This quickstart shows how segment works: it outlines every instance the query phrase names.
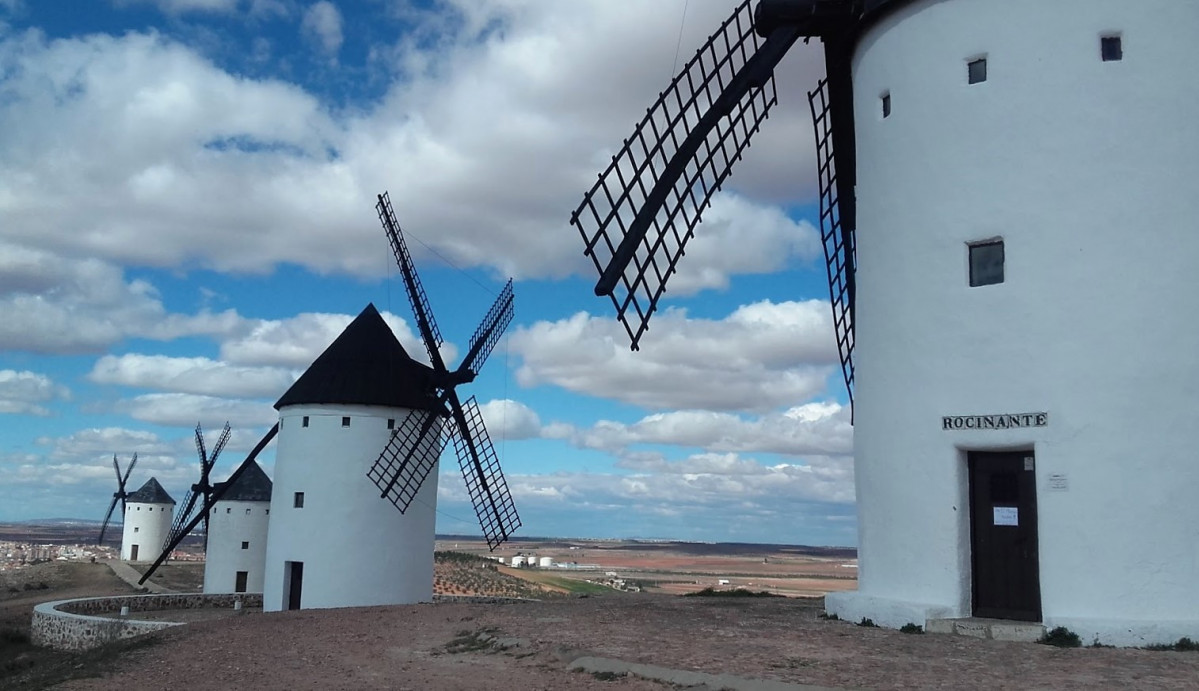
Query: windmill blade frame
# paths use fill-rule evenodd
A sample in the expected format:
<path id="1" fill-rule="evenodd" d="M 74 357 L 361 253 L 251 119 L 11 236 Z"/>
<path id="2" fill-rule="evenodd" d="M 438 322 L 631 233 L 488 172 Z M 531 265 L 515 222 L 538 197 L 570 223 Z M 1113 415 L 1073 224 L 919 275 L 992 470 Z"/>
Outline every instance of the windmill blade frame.
<path id="1" fill-rule="evenodd" d="M 125 513 L 127 492 L 126 487 L 129 477 L 137 463 L 138 456 L 135 452 L 123 475 L 116 455 L 113 456 L 113 466 L 119 489 L 113 494 L 113 498 L 103 520 L 97 544 L 102 544 L 109 524 L 116 505 L 119 499 L 122 509 L 122 517 Z"/>
<path id="2" fill-rule="evenodd" d="M 430 411 L 412 411 L 392 434 L 387 445 L 368 472 L 368 477 L 381 491 L 380 496 L 392 502 L 401 513 L 405 513 L 442 452 L 446 442 L 446 436 L 439 430 L 434 433 L 433 428 L 440 416 Z"/>
<path id="3" fill-rule="evenodd" d="M 481 412 L 474 396 L 468 398 L 464 405 L 459 403 L 455 394 L 451 394 L 450 403 L 453 413 L 450 426 L 449 435 L 453 440 L 460 468 L 478 520 L 490 549 L 494 550 L 522 525 L 493 445 L 487 432 Z"/>
<path id="4" fill-rule="evenodd" d="M 749 21 L 749 0 L 740 4 L 656 101 L 570 218 L 584 239 L 585 251 L 601 274 L 594 293 L 610 297 L 635 351 L 664 290 L 714 193 L 726 179 L 777 100 L 773 80 L 774 68 L 799 38 L 819 37 L 824 45 L 826 76 L 809 96 L 819 160 L 820 221 L 838 349 L 852 416 L 854 381 L 853 367 L 856 257 L 855 148 L 851 62 L 853 20 L 861 9 L 857 3 L 840 0 L 760 0 Z"/>
<path id="5" fill-rule="evenodd" d="M 275 438 L 279 430 L 279 424 L 275 423 L 259 441 L 238 467 L 234 471 L 229 478 L 211 493 L 206 500 L 202 512 L 190 520 L 164 547 L 158 558 L 151 565 L 138 581 L 139 586 L 143 584 L 169 557 L 171 553 L 185 537 L 193 531 L 203 518 L 220 499 L 236 482 L 264 448 Z"/>
<path id="6" fill-rule="evenodd" d="M 610 297 L 635 351 L 662 294 L 714 193 L 720 188 L 777 101 L 772 70 L 800 34 L 793 27 L 776 31 L 763 42 L 756 32 L 749 0 L 744 0 L 662 92 L 570 218 L 585 242 L 585 255 L 591 258 L 600 276 L 594 292 Z M 682 228 L 675 224 L 681 216 Z"/>
<path id="7" fill-rule="evenodd" d="M 476 376 L 484 363 L 500 340 L 514 317 L 514 302 L 513 281 L 509 280 L 477 328 L 470 341 L 467 354 L 459 368 L 459 372 L 467 371 Z"/>
<path id="8" fill-rule="evenodd" d="M 419 330 L 430 360 L 436 370 L 444 372 L 446 368 L 439 350 L 444 341 L 433 317 L 427 294 L 424 289 L 406 244 L 402 230 L 396 219 L 388 192 L 378 195 L 376 209 L 387 236 L 405 285 L 410 304 L 417 321 Z"/>

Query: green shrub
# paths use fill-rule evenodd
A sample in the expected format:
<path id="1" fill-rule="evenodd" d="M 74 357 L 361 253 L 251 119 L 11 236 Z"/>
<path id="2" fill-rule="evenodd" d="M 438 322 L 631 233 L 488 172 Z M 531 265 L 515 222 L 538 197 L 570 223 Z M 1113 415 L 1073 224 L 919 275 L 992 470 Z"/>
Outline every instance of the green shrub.
<path id="1" fill-rule="evenodd" d="M 918 625 L 914 623 L 908 623 L 899 629 L 902 633 L 911 634 L 924 634 L 925 632 L 922 625 Z"/>
<path id="2" fill-rule="evenodd" d="M 869 618 L 863 617 L 857 624 L 857 626 L 862 627 L 868 627 L 877 628 L 877 625 Z"/>
<path id="3" fill-rule="evenodd" d="M 840 617 L 834 613 L 823 612 L 819 614 L 819 618 L 823 620 L 835 621 L 839 621 Z"/>
<path id="4" fill-rule="evenodd" d="M 1057 647 L 1070 648 L 1081 647 L 1081 640 L 1079 636 L 1065 627 L 1059 626 L 1048 632 L 1040 639 L 1036 642 Z"/>
<path id="5" fill-rule="evenodd" d="M 1183 637 L 1173 644 L 1155 644 L 1144 646 L 1146 650 L 1163 651 L 1194 652 L 1199 650 L 1199 644 L 1188 637 Z"/>

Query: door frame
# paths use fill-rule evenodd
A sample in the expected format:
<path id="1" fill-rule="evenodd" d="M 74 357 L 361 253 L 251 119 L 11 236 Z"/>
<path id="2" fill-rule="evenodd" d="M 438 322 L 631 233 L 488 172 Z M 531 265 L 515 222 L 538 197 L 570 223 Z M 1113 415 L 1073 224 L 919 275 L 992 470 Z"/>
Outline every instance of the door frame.
<path id="1" fill-rule="evenodd" d="M 965 580 L 968 590 L 964 595 L 965 610 L 969 616 L 1004 619 L 1016 621 L 1043 621 L 1043 609 L 1041 583 L 1040 534 L 1038 485 L 1036 469 L 1037 455 L 1033 445 L 1020 445 L 1015 447 L 959 448 L 963 461 L 964 475 L 963 490 L 964 494 L 966 545 L 967 549 L 962 561 L 969 574 Z M 1021 521 L 1030 520 L 1031 536 L 1034 543 L 1030 554 L 1033 591 L 1031 599 L 1036 604 L 1029 610 L 1019 610 L 1000 608 L 989 609 L 984 605 L 984 612 L 980 613 L 978 603 L 979 584 L 978 539 L 975 521 L 974 489 L 975 485 L 975 457 L 988 454 L 1021 456 L 1026 459 L 1031 458 L 1033 464 L 1032 475 L 1026 484 L 1029 497 L 1019 502 Z"/>

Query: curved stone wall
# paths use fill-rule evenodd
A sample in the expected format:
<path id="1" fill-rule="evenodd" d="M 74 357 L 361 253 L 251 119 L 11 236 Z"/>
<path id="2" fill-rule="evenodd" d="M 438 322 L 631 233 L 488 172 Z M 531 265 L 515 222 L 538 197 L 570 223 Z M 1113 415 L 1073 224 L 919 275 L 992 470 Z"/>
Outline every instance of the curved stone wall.
<path id="1" fill-rule="evenodd" d="M 62 650 L 86 650 L 119 640 L 134 637 L 170 627 L 182 625 L 182 622 L 147 621 L 118 617 L 122 607 L 129 607 L 131 612 L 161 611 L 165 610 L 233 608 L 239 599 L 244 607 L 261 607 L 261 594 L 193 594 L 157 594 L 103 597 L 53 601 L 36 605 L 32 619 L 31 638 L 34 644 Z"/>

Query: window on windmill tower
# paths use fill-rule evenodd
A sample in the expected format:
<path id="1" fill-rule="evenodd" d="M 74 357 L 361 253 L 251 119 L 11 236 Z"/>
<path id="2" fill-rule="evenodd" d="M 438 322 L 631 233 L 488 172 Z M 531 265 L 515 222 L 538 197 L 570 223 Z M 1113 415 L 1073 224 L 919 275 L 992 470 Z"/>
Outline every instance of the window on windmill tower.
<path id="1" fill-rule="evenodd" d="M 1122 60 L 1122 40 L 1120 35 L 1108 35 L 1100 37 L 1101 59 L 1104 61 L 1118 61 Z"/>
<path id="2" fill-rule="evenodd" d="M 231 508 L 226 508 L 226 513 L 229 514 L 231 513 Z"/>
<path id="3" fill-rule="evenodd" d="M 244 550 L 248 550 L 249 548 L 249 542 L 247 541 L 242 541 L 241 544 L 241 549 Z"/>
<path id="4" fill-rule="evenodd" d="M 309 416 L 303 416 L 302 421 L 302 427 L 307 428 L 309 425 Z"/>
<path id="5" fill-rule="evenodd" d="M 1004 283 L 1004 267 L 1005 259 L 1004 244 L 1002 240 L 989 240 L 969 245 L 969 286 L 976 287 Z"/>
<path id="6" fill-rule="evenodd" d="M 304 508 L 304 492 L 294 492 L 293 504 L 294 508 Z"/>
<path id="7" fill-rule="evenodd" d="M 968 84 L 984 83 L 987 79 L 987 59 L 984 57 L 970 60 L 967 65 L 968 69 Z"/>
<path id="8" fill-rule="evenodd" d="M 395 427 L 395 419 L 390 417 L 387 421 L 387 429 L 392 431 Z"/>
<path id="9" fill-rule="evenodd" d="M 351 418 L 347 416 L 341 418 L 342 422 L 341 423 L 342 427 L 349 427 L 350 425 Z"/>
<path id="10" fill-rule="evenodd" d="M 248 508 L 244 510 L 246 515 L 251 515 L 251 513 L 252 509 Z"/>
<path id="11" fill-rule="evenodd" d="M 138 533 L 140 529 L 139 527 L 134 527 L 134 533 Z"/>
<path id="12" fill-rule="evenodd" d="M 882 117 L 885 118 L 889 117 L 891 113 L 891 96 L 889 92 L 882 94 L 881 99 Z"/>

